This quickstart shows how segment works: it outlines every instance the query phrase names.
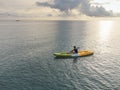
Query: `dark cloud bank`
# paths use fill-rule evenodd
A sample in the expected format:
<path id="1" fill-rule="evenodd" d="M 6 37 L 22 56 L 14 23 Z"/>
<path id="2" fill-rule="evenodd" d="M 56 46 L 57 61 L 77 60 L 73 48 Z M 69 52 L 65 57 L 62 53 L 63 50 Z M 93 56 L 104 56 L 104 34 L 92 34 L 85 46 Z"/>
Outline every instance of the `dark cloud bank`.
<path id="1" fill-rule="evenodd" d="M 90 1 L 91 0 L 52 0 L 53 2 L 54 3 L 46 2 L 36 2 L 37 7 L 38 6 L 49 7 L 53 9 L 57 9 L 61 11 L 62 13 L 63 11 L 66 15 L 70 15 L 71 14 L 71 10 L 76 9 L 81 13 L 86 15 L 89 16 L 106 17 L 104 16 L 113 16 L 113 15 L 112 11 L 106 11 L 105 8 L 104 8 L 101 6 L 91 6 Z"/>

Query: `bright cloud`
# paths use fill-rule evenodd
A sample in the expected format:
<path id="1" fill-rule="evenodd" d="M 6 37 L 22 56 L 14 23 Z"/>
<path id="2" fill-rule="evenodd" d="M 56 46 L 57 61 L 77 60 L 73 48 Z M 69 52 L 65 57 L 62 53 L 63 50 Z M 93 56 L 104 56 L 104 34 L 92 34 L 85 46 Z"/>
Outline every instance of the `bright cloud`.
<path id="1" fill-rule="evenodd" d="M 120 13 L 120 5 L 119 7 L 120 3 L 120 0 L 93 0 L 92 3 L 92 4 L 102 6 L 107 10 L 110 10 L 114 12 L 115 13 Z"/>

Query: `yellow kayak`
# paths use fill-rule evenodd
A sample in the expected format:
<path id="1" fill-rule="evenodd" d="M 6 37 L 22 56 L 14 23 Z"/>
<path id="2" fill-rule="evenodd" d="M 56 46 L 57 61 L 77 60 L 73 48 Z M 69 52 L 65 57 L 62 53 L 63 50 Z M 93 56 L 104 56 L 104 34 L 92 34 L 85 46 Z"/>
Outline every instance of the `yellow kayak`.
<path id="1" fill-rule="evenodd" d="M 94 54 L 94 52 L 89 50 L 80 50 L 82 51 L 78 51 L 78 53 L 75 53 L 77 54 L 63 52 L 55 53 L 53 54 L 57 57 L 79 57 L 86 56 Z"/>

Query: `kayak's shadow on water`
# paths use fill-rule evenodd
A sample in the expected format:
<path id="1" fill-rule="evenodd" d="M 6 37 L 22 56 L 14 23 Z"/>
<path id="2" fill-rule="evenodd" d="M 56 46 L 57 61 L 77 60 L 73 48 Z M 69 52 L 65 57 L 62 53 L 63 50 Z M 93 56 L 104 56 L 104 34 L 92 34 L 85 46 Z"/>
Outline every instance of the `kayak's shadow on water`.
<path id="1" fill-rule="evenodd" d="M 54 59 L 74 59 L 76 57 L 54 57 Z"/>
<path id="2" fill-rule="evenodd" d="M 73 59 L 73 63 L 76 63 L 78 61 L 78 57 L 76 57 Z"/>
<path id="3" fill-rule="evenodd" d="M 55 60 L 59 60 L 72 59 L 74 61 L 72 62 L 77 62 L 77 61 L 79 57 L 54 57 Z"/>

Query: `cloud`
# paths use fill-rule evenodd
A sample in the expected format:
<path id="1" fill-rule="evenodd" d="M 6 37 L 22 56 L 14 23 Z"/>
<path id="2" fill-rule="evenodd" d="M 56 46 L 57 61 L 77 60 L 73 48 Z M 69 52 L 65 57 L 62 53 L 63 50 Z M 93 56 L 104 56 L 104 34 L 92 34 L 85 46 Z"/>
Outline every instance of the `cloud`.
<path id="1" fill-rule="evenodd" d="M 69 11 L 77 7 L 78 5 L 79 7 L 79 3 L 80 4 L 82 0 L 53 0 L 53 1 L 52 5 L 50 2 L 37 2 L 35 3 L 39 6 L 42 6 L 49 7 L 53 9 L 57 9 L 61 11 L 67 13 L 65 14 L 69 14 Z"/>
<path id="2" fill-rule="evenodd" d="M 80 13 L 84 14 L 88 16 L 95 16 L 99 17 L 104 16 L 112 16 L 113 15 L 111 11 L 107 11 L 104 7 L 100 6 L 92 6 L 90 2 L 90 0 L 53 0 L 50 2 L 51 1 L 40 2 L 36 2 L 36 4 L 37 6 L 48 7 L 52 9 L 56 9 L 63 13 L 63 12 L 67 15 L 71 15 L 71 12 L 73 14 L 72 10 L 75 9 Z"/>
<path id="3" fill-rule="evenodd" d="M 100 6 L 93 6 L 86 0 L 81 4 L 81 7 L 79 9 L 80 11 L 88 16 L 93 16 L 102 17 L 105 16 L 103 17 L 108 16 L 112 16 L 113 15 L 112 11 L 107 11 L 104 7 Z"/>

